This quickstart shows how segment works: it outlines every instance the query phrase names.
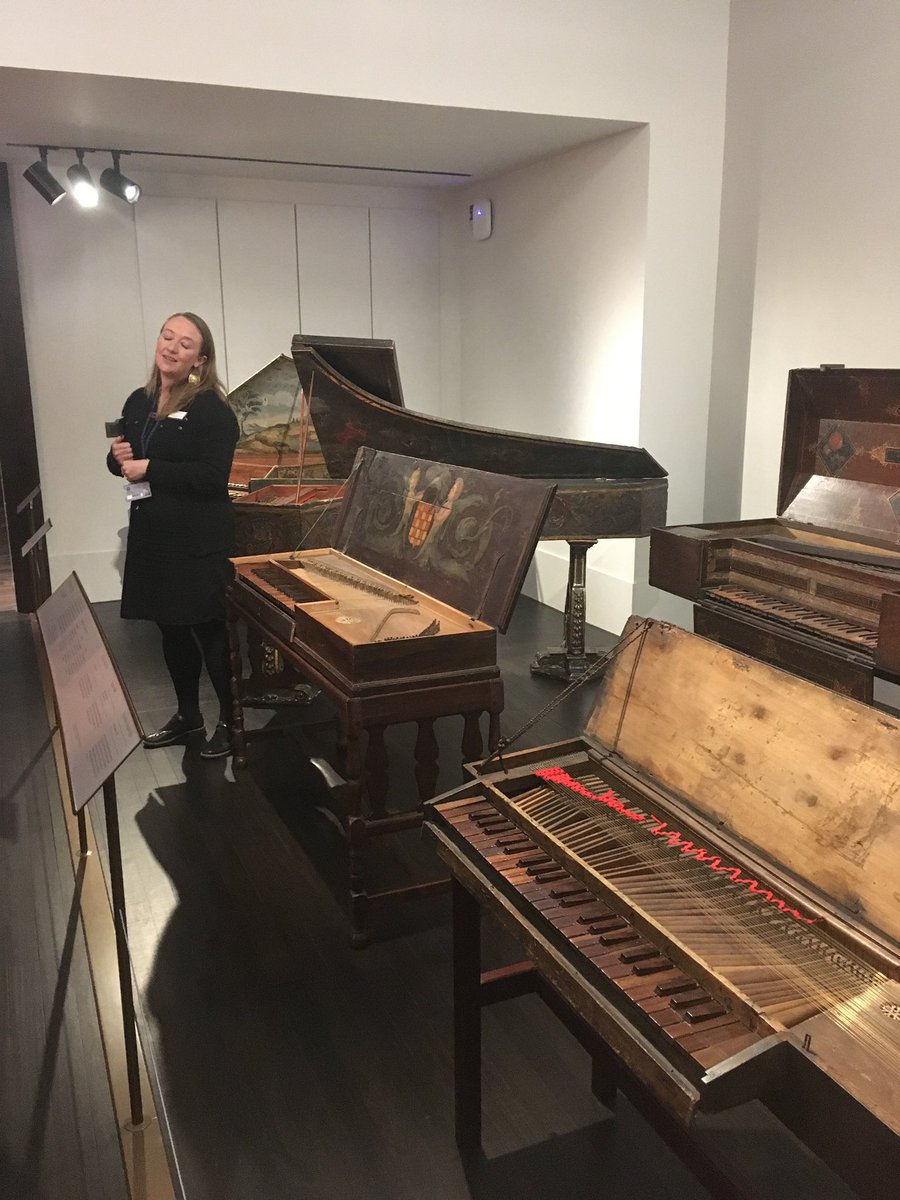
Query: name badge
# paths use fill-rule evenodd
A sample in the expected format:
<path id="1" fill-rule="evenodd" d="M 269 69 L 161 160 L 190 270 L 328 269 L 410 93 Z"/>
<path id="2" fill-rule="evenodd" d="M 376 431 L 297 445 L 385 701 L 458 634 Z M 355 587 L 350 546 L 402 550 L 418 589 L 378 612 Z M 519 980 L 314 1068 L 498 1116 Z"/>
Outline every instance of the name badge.
<path id="1" fill-rule="evenodd" d="M 129 504 L 134 501 L 148 498 L 152 495 L 149 482 L 145 481 L 127 482 L 125 486 L 125 493 L 126 499 Z"/>
<path id="2" fill-rule="evenodd" d="M 175 411 L 169 414 L 168 415 L 167 419 L 183 420 L 187 416 L 187 412 L 184 410 L 178 410 L 180 411 Z"/>

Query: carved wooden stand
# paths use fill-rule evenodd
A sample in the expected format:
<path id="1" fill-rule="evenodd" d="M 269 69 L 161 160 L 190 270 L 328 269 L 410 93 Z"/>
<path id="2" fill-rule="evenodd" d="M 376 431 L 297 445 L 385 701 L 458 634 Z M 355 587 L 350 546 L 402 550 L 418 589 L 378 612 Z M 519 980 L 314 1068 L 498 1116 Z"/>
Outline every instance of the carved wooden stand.
<path id="1" fill-rule="evenodd" d="M 551 648 L 536 656 L 531 665 L 531 673 L 569 681 L 579 678 L 601 656 L 599 652 L 585 649 L 586 598 L 586 557 L 588 549 L 596 543 L 596 539 L 587 541 L 569 540 L 570 553 L 566 603 L 564 621 L 564 643 L 562 647 Z"/>
<path id="2" fill-rule="evenodd" d="M 389 777 L 384 735 L 390 725 L 414 722 L 417 726 L 414 773 L 420 802 L 432 798 L 438 777 L 438 744 L 433 727 L 436 719 L 455 715 L 463 718 L 461 762 L 480 760 L 484 752 L 480 721 L 483 713 L 488 713 L 487 753 L 495 751 L 500 739 L 500 715 L 504 703 L 503 684 L 496 666 L 475 678 L 443 676 L 387 681 L 369 687 L 363 694 L 352 694 L 341 687 L 295 644 L 289 645 L 268 631 L 263 635 L 283 657 L 285 663 L 326 694 L 334 705 L 338 732 L 339 763 L 333 765 L 313 760 L 335 797 L 348 842 L 351 943 L 358 948 L 369 940 L 368 917 L 369 907 L 423 897 L 447 886 L 446 878 L 373 894 L 367 890 L 365 864 L 369 839 L 422 825 L 422 809 L 393 813 L 388 810 Z M 241 618 L 253 629 L 254 616 L 242 608 L 231 592 L 228 605 L 228 623 L 232 669 L 234 766 L 246 767 L 246 740 L 243 716 L 243 662 L 238 624 Z"/>

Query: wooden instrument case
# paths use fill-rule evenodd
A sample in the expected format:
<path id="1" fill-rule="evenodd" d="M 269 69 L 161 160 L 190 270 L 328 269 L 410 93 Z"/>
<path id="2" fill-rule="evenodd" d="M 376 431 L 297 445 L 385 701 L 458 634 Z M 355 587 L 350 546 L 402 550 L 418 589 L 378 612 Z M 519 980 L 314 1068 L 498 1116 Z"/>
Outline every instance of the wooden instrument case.
<path id="1" fill-rule="evenodd" d="M 761 1097 L 823 1156 L 851 1176 L 858 1138 L 896 1162 L 900 1145 L 900 720 L 671 625 L 632 617 L 597 687 L 597 700 L 582 736 L 469 764 L 472 781 L 426 806 L 426 826 L 455 879 L 523 943 L 538 973 L 662 1108 L 685 1123 L 700 1109 L 714 1111 Z M 778 1007 L 767 1010 L 736 977 L 710 964 L 702 943 L 717 931 L 715 906 L 699 925 L 696 947 L 674 919 L 670 928 L 659 914 L 667 907 L 657 896 L 652 905 L 592 865 L 583 829 L 574 824 L 572 839 L 530 818 L 526 798 L 541 779 L 535 772 L 558 767 L 578 778 L 579 770 L 592 769 L 634 810 L 654 815 L 637 819 L 664 823 L 670 850 L 692 858 L 702 875 L 707 853 L 741 868 L 734 878 L 753 881 L 812 922 L 801 943 L 817 953 L 864 963 L 875 981 L 832 1010 L 781 1023 Z M 722 1019 L 723 1048 L 648 1020 L 614 972 L 598 969 L 597 944 L 559 905 L 578 886 L 624 917 L 643 938 L 730 1010 Z M 505 868 L 495 833 L 480 832 L 483 824 L 502 831 L 504 818 L 524 832 L 568 880 L 543 889 Z M 745 1033 L 737 1036 L 723 1026 L 736 1017 Z"/>
<path id="2" fill-rule="evenodd" d="M 650 584 L 694 601 L 695 631 L 871 704 L 876 674 L 900 681 L 900 370 L 827 368 L 793 370 L 789 374 L 776 516 L 767 519 L 675 526 L 651 532 Z M 744 606 L 735 589 L 751 603 Z"/>

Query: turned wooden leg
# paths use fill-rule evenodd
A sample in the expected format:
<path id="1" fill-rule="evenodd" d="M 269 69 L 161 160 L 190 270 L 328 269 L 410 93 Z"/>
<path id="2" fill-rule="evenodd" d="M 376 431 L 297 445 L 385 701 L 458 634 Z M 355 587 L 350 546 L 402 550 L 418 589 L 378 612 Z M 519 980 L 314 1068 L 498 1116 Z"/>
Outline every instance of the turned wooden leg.
<path id="1" fill-rule="evenodd" d="M 362 763 L 359 732 L 345 733 L 343 746 L 344 752 L 344 773 L 346 781 L 345 798 L 348 810 L 347 826 L 349 857 L 349 875 L 351 918 L 351 942 L 354 947 L 366 946 L 368 940 L 367 919 L 367 896 L 365 876 L 365 853 L 368 834 L 366 822 L 362 814 Z"/>
<path id="2" fill-rule="evenodd" d="M 372 816 L 385 816 L 388 787 L 388 759 L 384 736 L 384 726 L 369 727 L 365 774 L 366 796 Z"/>
<path id="3" fill-rule="evenodd" d="M 591 1062 L 591 1081 L 592 1091 L 596 1098 L 608 1108 L 613 1108 L 616 1102 L 617 1092 L 616 1077 L 613 1058 L 610 1053 L 599 1048 L 595 1048 Z"/>
<path id="4" fill-rule="evenodd" d="M 417 783 L 419 799 L 423 801 L 430 799 L 434 794 L 438 776 L 438 744 L 434 731 L 434 719 L 418 721 L 418 732 L 415 745 L 415 768 L 414 772 Z"/>
<path id="5" fill-rule="evenodd" d="M 452 880 L 453 935 L 453 996 L 455 1128 L 457 1145 L 462 1153 L 476 1153 L 481 1147 L 481 986 L 480 910 L 477 903 L 461 884 Z"/>
<path id="6" fill-rule="evenodd" d="M 342 773 L 352 789 L 352 794 L 355 798 L 352 810 L 354 814 L 361 814 L 362 770 L 362 762 L 359 733 L 353 733 L 342 736 L 341 743 Z"/>
<path id="7" fill-rule="evenodd" d="M 488 744 L 488 753 L 491 754 L 496 750 L 500 740 L 500 712 L 490 712 L 489 717 Z"/>
<path id="8" fill-rule="evenodd" d="M 249 673 L 248 682 L 248 687 L 254 692 L 263 688 L 264 668 L 264 648 L 261 636 L 257 629 L 248 623 L 246 634 L 247 656 Z"/>
<path id="9" fill-rule="evenodd" d="M 463 763 L 479 761 L 483 755 L 483 745 L 480 726 L 480 713 L 464 713 L 464 727 L 462 745 Z"/>
<path id="10" fill-rule="evenodd" d="M 226 625 L 227 629 L 231 672 L 230 678 L 232 697 L 231 722 L 232 726 L 233 764 L 235 768 L 243 768 L 247 765 L 246 743 L 241 692 L 243 668 L 237 619 L 233 615 L 229 615 Z"/>
<path id="11" fill-rule="evenodd" d="M 367 921 L 368 898 L 364 875 L 364 863 L 367 838 L 367 829 L 365 820 L 358 816 L 350 816 L 347 822 L 349 849 L 351 943 L 354 948 L 362 948 L 368 944 L 369 936 Z"/>

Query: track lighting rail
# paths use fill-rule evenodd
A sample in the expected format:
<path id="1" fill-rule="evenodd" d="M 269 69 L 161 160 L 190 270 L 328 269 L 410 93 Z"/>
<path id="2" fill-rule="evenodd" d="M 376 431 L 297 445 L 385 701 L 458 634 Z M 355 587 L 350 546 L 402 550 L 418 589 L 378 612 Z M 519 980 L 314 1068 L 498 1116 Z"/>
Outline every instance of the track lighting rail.
<path id="1" fill-rule="evenodd" d="M 111 154 L 113 166 L 103 170 L 100 177 L 100 187 L 128 204 L 135 204 L 141 195 L 141 186 L 120 172 L 120 157 L 131 152 L 126 150 L 86 147 L 41 145 L 8 143 L 12 146 L 38 149 L 40 158 L 23 172 L 24 177 L 49 204 L 55 204 L 67 195 L 67 191 L 52 174 L 47 162 L 49 152 L 73 151 L 78 159 L 67 171 L 71 194 L 82 207 L 96 207 L 99 201 L 99 191 L 84 160 L 86 154 Z"/>

